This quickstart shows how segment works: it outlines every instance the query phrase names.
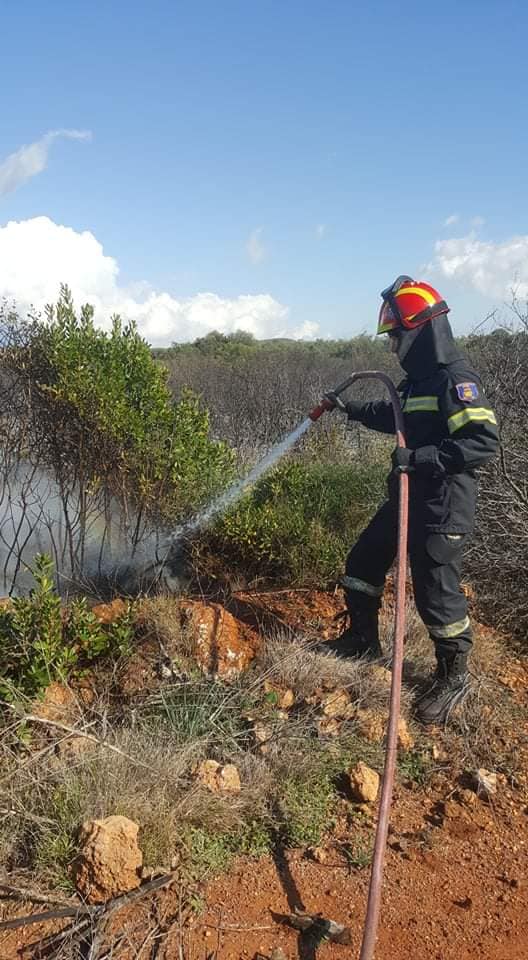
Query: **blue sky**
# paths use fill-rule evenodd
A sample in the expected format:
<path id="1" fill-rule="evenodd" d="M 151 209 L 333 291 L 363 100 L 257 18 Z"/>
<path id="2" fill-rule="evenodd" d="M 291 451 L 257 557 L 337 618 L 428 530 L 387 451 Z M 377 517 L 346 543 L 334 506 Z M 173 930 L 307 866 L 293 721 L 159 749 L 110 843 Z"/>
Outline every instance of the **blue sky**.
<path id="1" fill-rule="evenodd" d="M 467 329 L 490 309 L 507 301 L 513 284 L 522 298 L 528 293 L 527 84 L 526 49 L 528 7 L 524 2 L 358 3 L 330 0 L 218 0 L 214 2 L 71 2 L 30 0 L 23 4 L 3 4 L 0 157 L 0 294 L 41 305 L 61 278 L 71 283 L 77 297 L 94 299 L 101 318 L 114 308 L 133 315 L 151 342 L 168 342 L 219 328 L 246 326 L 261 335 L 285 332 L 345 336 L 375 327 L 380 290 L 402 271 L 431 280 L 451 302 L 456 329 Z"/>

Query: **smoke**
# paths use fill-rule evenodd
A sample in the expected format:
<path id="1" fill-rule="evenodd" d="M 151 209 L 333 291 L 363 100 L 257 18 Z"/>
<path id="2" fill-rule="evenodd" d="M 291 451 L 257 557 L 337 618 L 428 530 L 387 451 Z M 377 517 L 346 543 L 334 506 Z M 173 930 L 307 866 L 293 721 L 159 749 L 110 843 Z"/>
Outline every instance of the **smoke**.
<path id="1" fill-rule="evenodd" d="M 60 488 L 58 483 L 38 467 L 27 462 L 17 463 L 3 478 L 3 488 L 0 492 L 0 576 L 4 593 L 14 594 L 27 592 L 33 585 L 31 568 L 35 554 L 46 553 L 54 559 L 59 591 L 66 595 L 82 588 L 105 598 L 116 593 L 132 596 L 157 590 L 180 594 L 188 584 L 190 578 L 185 555 L 187 542 L 237 502 L 248 488 L 277 463 L 312 425 L 311 419 L 307 418 L 253 467 L 249 474 L 234 484 L 194 518 L 171 532 L 139 525 L 136 515 L 125 519 L 117 504 L 102 503 L 96 498 L 86 498 Z"/>
<path id="2" fill-rule="evenodd" d="M 0 585 L 4 594 L 15 595 L 26 593 L 34 586 L 32 571 L 35 555 L 45 553 L 53 558 L 58 589 L 64 596 L 84 588 L 104 598 L 117 592 L 131 596 L 157 589 L 180 592 L 186 581 L 182 549 L 168 544 L 167 532 L 138 524 L 138 517 L 132 514 L 126 519 L 116 503 L 103 503 L 96 497 L 84 497 L 60 487 L 56 480 L 40 468 L 28 462 L 19 462 L 8 471 L 4 469 L 0 491 Z"/>

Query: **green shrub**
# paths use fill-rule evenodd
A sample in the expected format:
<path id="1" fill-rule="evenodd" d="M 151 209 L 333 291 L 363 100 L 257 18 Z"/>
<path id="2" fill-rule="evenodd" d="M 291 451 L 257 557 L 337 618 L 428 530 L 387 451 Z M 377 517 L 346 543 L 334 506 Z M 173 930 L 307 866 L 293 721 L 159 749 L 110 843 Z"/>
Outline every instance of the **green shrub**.
<path id="1" fill-rule="evenodd" d="M 0 660 L 2 664 L 2 676 L 0 680 L 0 692 L 9 697 L 21 693 L 29 697 L 35 697 L 54 680 L 65 680 L 74 669 L 99 657 L 125 653 L 129 648 L 132 635 L 132 623 L 129 613 L 108 625 L 101 625 L 87 606 L 85 598 L 76 599 L 63 611 L 60 598 L 55 590 L 53 564 L 47 555 L 38 555 L 35 559 L 33 574 L 36 585 L 27 597 L 14 597 L 9 606 L 0 609 Z"/>
<path id="2" fill-rule="evenodd" d="M 311 463 L 288 461 L 262 479 L 243 501 L 221 519 L 212 533 L 204 538 L 208 548 L 221 556 L 226 565 L 237 567 L 248 576 L 264 576 L 286 579 L 294 583 L 320 582 L 333 576 L 341 569 L 347 550 L 383 496 L 386 466 L 376 463 L 363 465 Z"/>
<path id="3" fill-rule="evenodd" d="M 24 499 L 17 502 L 22 516 L 8 556 L 17 573 L 24 561 L 21 547 L 27 528 L 32 529 L 33 516 L 41 505 L 46 517 L 48 494 L 42 491 L 43 474 L 55 495 L 55 523 L 62 524 L 64 540 L 61 549 L 68 562 L 68 576 L 86 573 L 95 529 L 104 544 L 118 533 L 121 546 L 128 541 L 133 548 L 152 528 L 180 522 L 216 496 L 235 476 L 234 454 L 227 444 L 211 439 L 208 412 L 195 394 L 186 389 L 175 404 L 167 383 L 168 371 L 154 360 L 149 346 L 133 325 L 113 316 L 108 333 L 95 324 L 93 307 L 86 305 L 76 312 L 69 290 L 63 286 L 58 303 L 48 309 L 46 319 L 22 319 L 13 313 L 5 317 L 0 308 L 5 345 L 0 354 L 0 380 L 10 385 L 9 416 L 0 416 L 0 442 L 8 452 L 0 482 L 0 494 L 11 495 L 21 464 L 28 465 Z"/>

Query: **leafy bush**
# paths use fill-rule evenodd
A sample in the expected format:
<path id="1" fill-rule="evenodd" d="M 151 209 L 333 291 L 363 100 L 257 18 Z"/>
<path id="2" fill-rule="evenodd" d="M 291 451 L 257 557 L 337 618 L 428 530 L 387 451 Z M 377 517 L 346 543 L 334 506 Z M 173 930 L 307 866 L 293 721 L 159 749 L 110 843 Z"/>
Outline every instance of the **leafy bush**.
<path id="1" fill-rule="evenodd" d="M 383 495 L 386 469 L 382 464 L 373 463 L 366 466 L 296 462 L 290 461 L 279 466 L 276 470 L 264 477 L 244 500 L 219 521 L 215 529 L 206 539 L 209 549 L 220 555 L 226 565 L 238 567 L 245 575 L 286 579 L 292 583 L 321 582 L 335 575 L 342 567 L 347 550 Z"/>
<path id="2" fill-rule="evenodd" d="M 125 653 L 129 648 L 132 632 L 130 616 L 119 617 L 114 623 L 103 626 L 88 608 L 84 598 L 76 600 L 66 609 L 62 610 L 61 601 L 54 588 L 53 564 L 50 558 L 40 554 L 36 557 L 33 574 L 36 586 L 27 597 L 15 597 L 9 605 L 0 609 L 0 657 L 4 672 L 0 680 L 0 692 L 9 697 L 19 692 L 31 697 L 39 693 L 54 680 L 64 680 L 75 668 L 100 656 Z"/>
<path id="3" fill-rule="evenodd" d="M 179 522 L 212 498 L 234 477 L 234 455 L 225 443 L 210 438 L 208 412 L 194 393 L 184 389 L 175 404 L 167 383 L 167 370 L 156 362 L 146 341 L 141 338 L 134 325 L 113 316 L 109 333 L 95 325 L 93 308 L 86 304 L 77 314 L 69 290 L 63 287 L 57 306 L 48 309 L 46 319 L 23 319 L 0 308 L 0 503 L 4 503 L 0 517 L 7 557 L 3 567 L 6 589 L 10 589 L 31 548 L 30 540 L 46 531 L 58 572 L 73 576 L 93 571 L 94 555 L 101 561 L 101 542 L 128 553 L 156 527 Z"/>

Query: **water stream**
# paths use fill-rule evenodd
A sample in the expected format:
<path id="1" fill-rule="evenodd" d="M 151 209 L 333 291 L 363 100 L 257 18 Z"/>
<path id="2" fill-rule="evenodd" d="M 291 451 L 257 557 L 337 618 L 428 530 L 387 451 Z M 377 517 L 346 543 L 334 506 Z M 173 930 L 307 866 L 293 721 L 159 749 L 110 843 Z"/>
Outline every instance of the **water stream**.
<path id="1" fill-rule="evenodd" d="M 246 476 L 235 483 L 211 504 L 190 521 L 179 527 L 170 535 L 169 549 L 183 537 L 191 536 L 207 526 L 215 517 L 222 514 L 239 500 L 247 489 L 256 483 L 261 476 L 275 465 L 294 445 L 313 424 L 312 420 L 308 417 L 279 443 L 270 450 L 263 459 L 258 462 Z"/>

